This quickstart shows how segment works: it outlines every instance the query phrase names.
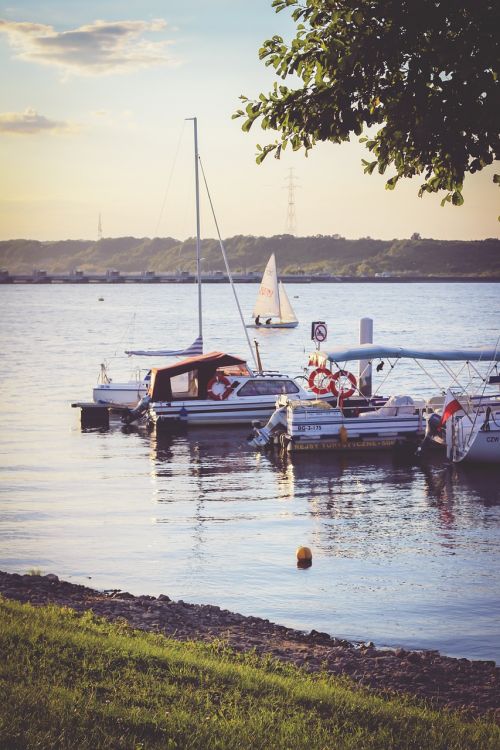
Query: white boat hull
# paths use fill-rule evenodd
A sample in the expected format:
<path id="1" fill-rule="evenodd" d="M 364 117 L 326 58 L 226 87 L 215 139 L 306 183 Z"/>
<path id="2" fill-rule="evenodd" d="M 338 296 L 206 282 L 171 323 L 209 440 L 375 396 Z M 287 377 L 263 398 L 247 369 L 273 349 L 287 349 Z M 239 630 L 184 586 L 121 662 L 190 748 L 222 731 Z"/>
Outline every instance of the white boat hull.
<path id="1" fill-rule="evenodd" d="M 150 404 L 149 413 L 151 421 L 158 427 L 171 427 L 176 425 L 187 424 L 195 426 L 208 425 L 212 426 L 221 425 L 251 425 L 252 421 L 267 421 L 275 409 L 276 395 L 267 397 L 261 396 L 257 399 L 245 399 L 244 404 L 241 399 L 231 398 L 224 401 L 204 400 L 195 400 L 172 402 L 154 402 Z"/>
<path id="2" fill-rule="evenodd" d="M 398 444 L 416 441 L 423 433 L 423 423 L 420 415 L 403 415 L 384 418 L 365 416 L 345 418 L 340 410 L 306 409 L 302 414 L 295 409 L 288 414 L 287 441 L 287 451 L 308 450 L 350 450 L 391 448 Z"/>
<path id="3" fill-rule="evenodd" d="M 388 400 L 384 406 L 361 413 L 357 416 L 348 416 L 349 409 L 332 408 L 329 404 L 320 404 L 308 401 L 293 400 L 282 397 L 278 400 L 276 410 L 264 428 L 254 430 L 255 436 L 250 443 L 255 447 L 264 448 L 272 438 L 289 452 L 322 450 L 337 451 L 389 449 L 402 444 L 413 445 L 422 437 L 424 424 L 421 409 L 417 407 L 409 397 L 394 397 Z M 395 399 L 403 399 L 408 401 L 402 406 L 397 406 Z"/>
<path id="4" fill-rule="evenodd" d="M 498 399 L 492 399 L 488 401 L 483 400 L 475 410 L 465 414 L 459 413 L 453 414 L 446 424 L 446 434 L 447 456 L 455 463 L 469 462 L 479 463 L 500 464 L 500 412 Z"/>
<path id="5" fill-rule="evenodd" d="M 455 463 L 470 462 L 479 463 L 500 464 L 500 429 L 492 430 L 479 430 L 467 440 L 462 443 L 455 444 L 452 453 L 452 459 Z"/>
<path id="6" fill-rule="evenodd" d="M 149 384 L 139 381 L 132 381 L 128 383 L 108 383 L 96 385 L 93 390 L 93 399 L 95 403 L 110 404 L 133 407 L 146 395 Z"/>
<path id="7" fill-rule="evenodd" d="M 265 330 L 270 329 L 289 329 L 294 328 L 298 326 L 298 321 L 293 322 L 279 322 L 267 324 L 263 324 L 257 325 L 255 323 L 246 325 L 246 328 L 255 329 L 261 329 Z"/>

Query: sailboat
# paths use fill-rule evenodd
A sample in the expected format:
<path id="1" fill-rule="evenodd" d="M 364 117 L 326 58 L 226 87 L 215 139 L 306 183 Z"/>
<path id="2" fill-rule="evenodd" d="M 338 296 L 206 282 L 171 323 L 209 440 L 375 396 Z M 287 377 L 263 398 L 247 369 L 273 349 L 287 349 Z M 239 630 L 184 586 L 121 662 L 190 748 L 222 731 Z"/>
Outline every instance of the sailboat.
<path id="1" fill-rule="evenodd" d="M 254 322 L 245 327 L 250 328 L 294 328 L 299 324 L 292 307 L 283 284 L 278 278 L 275 254 L 272 253 L 267 264 L 259 289 L 253 312 Z"/>
<path id="2" fill-rule="evenodd" d="M 247 330 L 245 335 L 257 368 L 253 371 L 244 359 L 218 350 L 203 354 L 202 313 L 202 292 L 200 266 L 200 221 L 198 163 L 197 118 L 192 118 L 194 126 L 195 179 L 197 240 L 196 253 L 198 288 L 198 337 L 191 346 L 184 350 L 134 350 L 126 353 L 144 356 L 185 356 L 182 360 L 165 367 L 153 367 L 147 377 L 139 385 L 119 384 L 108 380 L 94 390 L 94 401 L 110 405 L 133 401 L 135 406 L 122 413 L 122 420 L 128 424 L 144 417 L 158 428 L 170 428 L 182 425 L 250 424 L 253 420 L 268 419 L 274 410 L 276 399 L 281 394 L 288 394 L 290 399 L 317 400 L 317 392 L 305 388 L 289 376 L 275 371 L 263 371 L 259 357 L 253 354 Z M 244 321 L 222 242 L 219 235 L 221 249 L 242 322 Z M 290 322 L 282 325 L 298 325 L 285 293 L 281 300 L 288 302 L 289 312 L 284 312 Z M 274 272 L 276 276 L 276 264 L 273 254 Z M 279 294 L 276 280 L 276 299 Z"/>
<path id="3" fill-rule="evenodd" d="M 198 316 L 198 336 L 190 346 L 179 349 L 129 350 L 125 352 L 128 356 L 179 357 L 189 357 L 203 355 L 202 308 L 201 255 L 200 251 L 201 241 L 200 218 L 199 183 L 199 163 L 197 117 L 185 119 L 193 121 L 194 143 L 196 218 L 196 265 Z M 145 376 L 131 381 L 119 383 L 113 381 L 108 375 L 105 364 L 102 364 L 98 381 L 93 390 L 93 399 L 95 403 L 129 406 L 135 405 L 145 397 L 151 387 L 151 368 L 146 372 Z"/>

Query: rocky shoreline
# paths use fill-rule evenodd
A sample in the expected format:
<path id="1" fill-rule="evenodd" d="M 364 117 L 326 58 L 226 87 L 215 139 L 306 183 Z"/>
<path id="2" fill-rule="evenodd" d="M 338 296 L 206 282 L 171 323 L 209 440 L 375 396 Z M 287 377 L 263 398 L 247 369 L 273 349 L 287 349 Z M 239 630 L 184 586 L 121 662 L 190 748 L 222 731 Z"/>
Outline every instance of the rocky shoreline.
<path id="1" fill-rule="evenodd" d="M 56 575 L 18 575 L 0 571 L 0 594 L 7 598 L 40 606 L 50 603 L 70 607 L 80 612 L 91 610 L 97 615 L 113 620 L 122 619 L 137 629 L 162 633 L 178 640 L 224 641 L 233 651 L 243 652 L 252 650 L 313 671 L 324 671 L 349 678 L 361 686 L 371 688 L 385 695 L 393 693 L 410 695 L 425 700 L 432 706 L 462 711 L 467 717 L 483 717 L 500 723 L 500 668 L 492 661 L 474 661 L 443 656 L 436 651 L 410 651 L 403 649 L 377 649 L 371 643 L 356 644 L 313 630 L 306 634 L 256 617 L 247 617 L 210 605 L 199 605 L 172 600 L 167 596 L 137 596 L 118 590 L 103 592 L 59 580 Z"/>

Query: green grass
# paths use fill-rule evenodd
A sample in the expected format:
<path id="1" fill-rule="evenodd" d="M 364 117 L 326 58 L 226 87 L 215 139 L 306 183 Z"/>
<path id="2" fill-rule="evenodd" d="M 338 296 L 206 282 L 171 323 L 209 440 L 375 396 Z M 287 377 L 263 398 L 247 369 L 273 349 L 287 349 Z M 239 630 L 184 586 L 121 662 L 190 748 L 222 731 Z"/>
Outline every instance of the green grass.
<path id="1" fill-rule="evenodd" d="M 170 749 L 284 750 L 371 749 L 491 750 L 500 748 L 500 728 L 485 722 L 466 722 L 453 714 L 431 711 L 411 701 L 381 699 L 365 691 L 354 690 L 348 682 L 321 675 L 311 676 L 301 670 L 252 656 L 237 656 L 220 644 L 181 643 L 95 618 L 91 613 L 79 615 L 69 609 L 53 607 L 36 608 L 0 599 L 0 747 L 6 750 L 68 748 L 81 750 L 103 748 L 139 750 Z"/>

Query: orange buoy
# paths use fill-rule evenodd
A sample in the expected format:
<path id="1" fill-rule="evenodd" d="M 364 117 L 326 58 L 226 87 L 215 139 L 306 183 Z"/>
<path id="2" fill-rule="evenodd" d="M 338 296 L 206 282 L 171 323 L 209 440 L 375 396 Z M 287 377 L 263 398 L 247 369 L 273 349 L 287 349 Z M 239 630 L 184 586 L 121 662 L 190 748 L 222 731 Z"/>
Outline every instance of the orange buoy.
<path id="1" fill-rule="evenodd" d="M 308 562 L 312 561 L 312 553 L 310 548 L 303 546 L 299 546 L 296 552 L 297 560 L 300 562 Z"/>

